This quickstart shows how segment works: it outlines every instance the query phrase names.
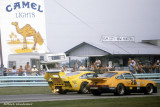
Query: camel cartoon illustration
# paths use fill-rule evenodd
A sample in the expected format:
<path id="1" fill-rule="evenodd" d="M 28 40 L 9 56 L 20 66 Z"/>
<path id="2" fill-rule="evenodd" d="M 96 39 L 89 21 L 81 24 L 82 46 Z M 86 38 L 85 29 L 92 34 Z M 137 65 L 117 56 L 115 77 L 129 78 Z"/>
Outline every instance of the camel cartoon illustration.
<path id="1" fill-rule="evenodd" d="M 16 28 L 17 33 L 21 34 L 23 37 L 23 48 L 21 49 L 27 49 L 27 44 L 26 37 L 30 37 L 33 36 L 34 40 L 34 44 L 32 48 L 34 51 L 36 48 L 36 44 L 39 43 L 37 44 L 42 45 L 43 44 L 43 40 L 39 32 L 36 32 L 35 29 L 34 29 L 28 24 L 27 24 L 22 28 L 20 29 L 18 25 L 18 22 L 12 22 L 12 26 L 13 24 Z"/>

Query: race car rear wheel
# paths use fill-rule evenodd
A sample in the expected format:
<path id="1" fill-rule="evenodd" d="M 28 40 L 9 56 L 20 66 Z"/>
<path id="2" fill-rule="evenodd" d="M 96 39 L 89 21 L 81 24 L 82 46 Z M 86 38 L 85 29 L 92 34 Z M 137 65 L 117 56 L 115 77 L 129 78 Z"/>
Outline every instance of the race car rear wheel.
<path id="1" fill-rule="evenodd" d="M 87 86 L 88 82 L 83 82 L 80 87 L 80 91 L 77 93 L 83 94 L 87 94 L 88 92 Z"/>
<path id="2" fill-rule="evenodd" d="M 152 84 L 147 84 L 145 91 L 145 94 L 152 94 L 154 90 L 154 88 Z"/>
<path id="3" fill-rule="evenodd" d="M 92 94 L 95 96 L 100 96 L 101 94 L 101 92 L 96 90 L 92 91 Z"/>
<path id="4" fill-rule="evenodd" d="M 125 88 L 123 84 L 118 84 L 117 89 L 116 87 L 116 92 L 113 94 L 118 95 L 124 95 L 125 93 Z"/>

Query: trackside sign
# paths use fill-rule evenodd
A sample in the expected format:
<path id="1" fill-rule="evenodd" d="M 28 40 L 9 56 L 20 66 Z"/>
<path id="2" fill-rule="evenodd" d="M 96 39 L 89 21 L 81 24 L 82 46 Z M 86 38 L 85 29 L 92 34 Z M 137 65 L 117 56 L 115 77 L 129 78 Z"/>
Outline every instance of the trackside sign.
<path id="1" fill-rule="evenodd" d="M 26 8 L 36 10 L 40 12 L 43 12 L 43 10 L 41 10 L 41 5 L 39 5 L 33 2 L 26 1 L 22 1 L 20 2 L 16 2 L 13 4 L 12 5 L 10 4 L 6 6 L 6 11 L 8 12 L 12 12 L 13 10 Z"/>
<path id="2" fill-rule="evenodd" d="M 125 42 L 129 41 L 132 42 L 130 41 L 134 42 L 135 41 L 135 37 L 131 36 L 117 36 L 119 37 L 113 36 L 102 36 L 101 38 L 102 42 L 113 41 L 124 41 L 122 42 L 127 41 Z"/>
<path id="3" fill-rule="evenodd" d="M 8 56 L 9 54 L 28 53 L 38 52 L 39 53 L 43 53 L 47 51 L 46 45 L 47 43 L 46 42 L 45 15 L 44 4 L 44 0 L 1 0 L 0 3 L 0 13 L 2 13 L 0 18 L 1 22 L 1 32 L 3 57 L 5 57 L 4 62 L 5 65 L 7 65 Z"/>

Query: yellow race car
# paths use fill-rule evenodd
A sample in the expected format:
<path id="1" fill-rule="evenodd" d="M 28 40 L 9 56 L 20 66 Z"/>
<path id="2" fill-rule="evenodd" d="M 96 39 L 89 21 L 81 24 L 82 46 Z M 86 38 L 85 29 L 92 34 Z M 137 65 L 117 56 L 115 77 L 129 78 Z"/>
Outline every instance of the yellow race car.
<path id="1" fill-rule="evenodd" d="M 86 87 L 89 82 L 91 82 L 91 80 L 86 79 L 89 78 L 93 78 L 98 76 L 94 73 L 96 72 L 90 71 L 77 71 L 75 72 L 46 72 L 44 78 L 48 80 L 48 83 L 51 90 L 52 88 L 52 92 L 55 93 L 66 94 L 68 92 L 73 92 L 84 93 L 88 93 L 87 87 Z"/>
<path id="2" fill-rule="evenodd" d="M 131 72 L 127 71 L 110 71 L 110 72 L 102 74 L 100 77 L 96 78 L 91 78 L 87 79 L 93 81 L 89 83 L 87 87 L 90 92 L 94 95 L 101 95 L 101 93 L 114 93 L 116 95 L 121 95 L 133 93 L 143 93 L 148 94 L 157 93 L 157 89 L 156 85 L 154 81 L 141 79 L 136 79 L 134 75 Z"/>

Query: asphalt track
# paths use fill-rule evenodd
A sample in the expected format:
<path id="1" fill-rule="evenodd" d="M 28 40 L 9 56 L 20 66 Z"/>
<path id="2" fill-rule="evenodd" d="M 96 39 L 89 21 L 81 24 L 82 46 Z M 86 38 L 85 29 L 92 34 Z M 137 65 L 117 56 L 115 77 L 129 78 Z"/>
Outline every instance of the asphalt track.
<path id="1" fill-rule="evenodd" d="M 94 96 L 91 94 L 85 94 L 69 93 L 65 94 L 67 95 L 53 94 L 33 94 L 17 95 L 0 95 L 0 103 L 8 103 L 23 102 L 31 102 L 46 101 L 52 101 L 67 100 L 72 100 L 87 99 L 95 99 L 110 98 L 130 98 L 134 97 L 132 98 L 139 97 L 145 97 L 156 96 L 160 96 L 160 93 L 155 93 L 151 95 L 138 94 L 134 94 L 122 96 L 114 96 L 114 95 L 110 93 L 111 94 L 103 94 L 100 96 Z"/>

